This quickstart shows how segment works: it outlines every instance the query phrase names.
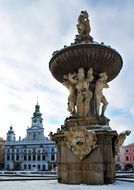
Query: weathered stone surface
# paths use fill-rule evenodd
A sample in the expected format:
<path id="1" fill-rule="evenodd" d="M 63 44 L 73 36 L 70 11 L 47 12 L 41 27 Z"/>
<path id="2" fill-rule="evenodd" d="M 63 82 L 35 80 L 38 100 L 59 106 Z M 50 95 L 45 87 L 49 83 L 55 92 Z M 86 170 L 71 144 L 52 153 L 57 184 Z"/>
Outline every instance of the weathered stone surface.
<path id="1" fill-rule="evenodd" d="M 96 130 L 95 133 L 96 133 L 97 141 L 97 147 L 93 150 L 87 156 L 81 160 L 70 150 L 66 147 L 66 144 L 64 140 L 65 135 L 62 131 L 58 133 L 52 135 L 51 138 L 57 142 L 58 154 L 58 162 L 57 160 L 58 168 L 58 180 L 60 183 L 75 184 L 79 184 L 83 183 L 88 184 L 102 184 L 113 183 L 115 179 L 115 168 L 114 153 L 113 146 L 114 142 L 117 137 L 117 135 L 116 131 L 106 130 Z"/>
<path id="2" fill-rule="evenodd" d="M 85 117 L 87 118 L 81 117 L 82 118 L 76 117 L 70 117 L 66 118 L 66 119 L 63 126 L 62 127 L 63 130 L 67 130 L 71 127 L 77 125 L 84 126 L 89 129 L 91 129 L 94 127 L 92 126 L 99 125 L 103 125 L 101 126 L 105 125 L 109 125 L 109 121 L 111 120 L 103 116 L 95 117 L 97 116 L 91 116 L 89 117 Z"/>

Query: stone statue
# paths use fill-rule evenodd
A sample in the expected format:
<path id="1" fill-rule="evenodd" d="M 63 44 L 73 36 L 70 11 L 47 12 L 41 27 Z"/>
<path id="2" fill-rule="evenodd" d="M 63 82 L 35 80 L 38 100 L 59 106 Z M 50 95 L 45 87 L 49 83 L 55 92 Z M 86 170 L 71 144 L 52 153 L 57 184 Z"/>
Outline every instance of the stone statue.
<path id="1" fill-rule="evenodd" d="M 94 76 L 93 78 L 93 73 L 92 68 L 89 69 L 87 74 L 87 78 L 85 80 L 85 75 L 83 67 L 78 69 L 77 78 L 72 78 L 72 75 L 69 75 L 69 79 L 75 86 L 77 90 L 77 98 L 76 103 L 77 111 L 77 115 L 81 117 L 87 117 L 89 114 L 89 108 L 90 108 L 89 104 L 92 97 L 92 93 L 89 88 L 90 82 L 93 80 Z"/>
<path id="2" fill-rule="evenodd" d="M 89 15 L 88 15 L 87 11 L 81 11 L 81 13 L 78 18 L 78 22 L 77 27 L 78 32 L 81 37 L 86 38 L 84 37 L 89 37 L 89 32 L 90 34 L 91 28 L 89 22 L 89 18 L 88 20 Z"/>
<path id="3" fill-rule="evenodd" d="M 124 141 L 126 138 L 126 136 L 129 136 L 131 132 L 132 131 L 127 130 L 122 132 L 118 135 L 118 136 L 115 142 L 115 155 L 118 155 L 119 151 L 120 153 L 120 148 L 124 142 Z"/>
<path id="4" fill-rule="evenodd" d="M 86 86 L 85 77 L 84 70 L 83 68 L 79 68 L 78 71 L 77 78 L 78 78 L 76 86 L 77 90 L 77 100 L 76 104 L 77 108 L 77 112 L 80 117 L 83 117 L 84 115 L 85 105 L 86 91 L 85 84 Z"/>
<path id="5" fill-rule="evenodd" d="M 86 90 L 85 97 L 85 101 L 84 116 L 86 117 L 90 115 L 89 111 L 90 113 L 90 102 L 93 95 L 93 94 L 89 88 L 90 86 L 91 80 L 92 82 L 94 78 L 93 73 L 93 69 L 91 68 L 90 67 L 87 73 L 87 77 L 85 81 L 85 92 Z"/>
<path id="6" fill-rule="evenodd" d="M 74 84 L 70 81 L 68 76 L 66 75 L 64 75 L 63 78 L 63 85 L 65 85 L 69 91 L 68 102 L 68 108 L 67 109 L 72 115 L 76 113 L 75 104 L 76 106 L 76 88 Z M 70 72 L 69 76 L 73 78 L 74 77 L 76 77 L 76 74 L 71 74 Z"/>
<path id="7" fill-rule="evenodd" d="M 108 103 L 104 95 L 103 94 L 102 90 L 104 89 L 102 88 L 109 88 L 108 84 L 106 82 L 108 77 L 107 77 L 106 73 L 100 73 L 99 76 L 100 77 L 97 81 L 95 85 L 95 95 L 96 111 L 98 117 L 99 115 L 101 102 L 103 104 L 101 114 L 101 116 L 104 116 L 104 113 L 108 104 Z"/>

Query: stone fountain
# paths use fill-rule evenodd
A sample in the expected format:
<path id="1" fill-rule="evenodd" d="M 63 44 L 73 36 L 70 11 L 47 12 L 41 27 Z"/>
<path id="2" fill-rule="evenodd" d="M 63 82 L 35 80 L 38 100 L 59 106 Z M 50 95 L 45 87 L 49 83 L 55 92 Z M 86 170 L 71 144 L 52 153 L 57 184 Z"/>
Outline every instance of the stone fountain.
<path id="1" fill-rule="evenodd" d="M 119 73 L 123 64 L 120 54 L 109 46 L 104 45 L 104 43 L 100 44 L 94 41 L 90 34 L 91 28 L 87 11 L 81 11 L 79 16 L 77 25 L 78 35 L 76 35 L 74 42 L 70 46 L 66 46 L 62 49 L 54 52 L 49 64 L 49 68 L 54 78 L 63 84 L 68 89 L 69 93 L 67 104 L 67 109 L 70 113 L 70 116 L 66 118 L 63 125 L 60 127 L 54 135 L 51 131 L 50 135 L 51 139 L 56 142 L 57 146 L 58 182 L 68 184 L 107 184 L 115 182 L 115 156 L 119 151 L 120 146 L 122 145 L 127 135 L 129 135 L 131 131 L 125 131 L 118 135 L 116 131 L 112 130 L 109 124 L 110 119 L 105 116 L 105 112 L 108 104 L 107 100 L 103 93 L 103 88 L 109 88 L 108 82 L 114 79 Z"/>

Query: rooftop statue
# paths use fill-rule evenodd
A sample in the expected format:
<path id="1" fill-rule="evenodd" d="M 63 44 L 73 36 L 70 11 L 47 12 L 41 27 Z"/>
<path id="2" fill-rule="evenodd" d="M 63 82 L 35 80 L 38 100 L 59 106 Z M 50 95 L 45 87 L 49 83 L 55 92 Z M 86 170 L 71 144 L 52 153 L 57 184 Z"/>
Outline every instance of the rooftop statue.
<path id="1" fill-rule="evenodd" d="M 91 32 L 91 29 L 88 17 L 90 16 L 88 15 L 87 11 L 81 11 L 81 14 L 79 15 L 78 20 L 77 29 L 80 36 L 84 38 L 87 37 L 89 37 L 89 33 Z"/>

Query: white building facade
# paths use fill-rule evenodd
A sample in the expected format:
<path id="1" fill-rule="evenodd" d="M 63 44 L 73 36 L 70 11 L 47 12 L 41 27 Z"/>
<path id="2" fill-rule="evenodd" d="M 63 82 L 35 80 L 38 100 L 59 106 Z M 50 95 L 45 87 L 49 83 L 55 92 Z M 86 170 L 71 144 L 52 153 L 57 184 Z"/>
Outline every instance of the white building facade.
<path id="1" fill-rule="evenodd" d="M 27 129 L 27 134 L 25 138 L 21 140 L 20 137 L 18 141 L 15 140 L 15 134 L 11 125 L 10 129 L 7 134 L 7 140 L 4 147 L 4 156 L 5 160 L 4 162 L 4 166 L 6 170 L 37 170 L 35 171 L 42 170 L 51 170 L 56 168 L 56 160 L 57 154 L 56 147 L 55 143 L 51 141 L 51 140 L 44 136 L 44 132 L 42 115 L 40 112 L 40 107 L 37 102 L 37 104 L 35 107 L 35 111 L 33 114 L 31 127 Z"/>

